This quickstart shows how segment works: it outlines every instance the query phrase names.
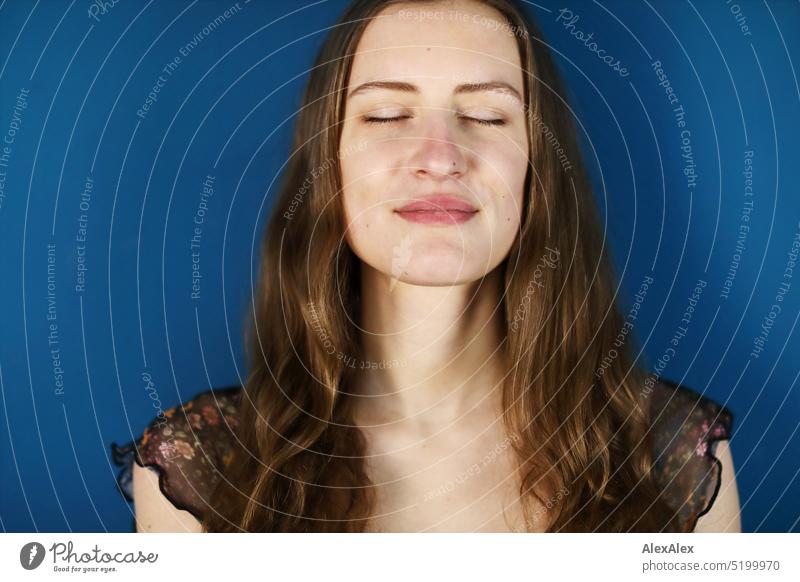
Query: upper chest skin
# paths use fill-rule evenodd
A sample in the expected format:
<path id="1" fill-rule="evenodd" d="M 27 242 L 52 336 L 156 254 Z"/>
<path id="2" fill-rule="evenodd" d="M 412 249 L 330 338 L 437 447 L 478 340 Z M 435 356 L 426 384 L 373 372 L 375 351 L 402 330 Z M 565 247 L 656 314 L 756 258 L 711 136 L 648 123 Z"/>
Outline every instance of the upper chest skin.
<path id="1" fill-rule="evenodd" d="M 444 429 L 435 434 L 420 435 L 407 429 L 373 428 L 362 429 L 367 439 L 367 469 L 375 491 L 375 506 L 367 531 L 411 532 L 504 532 L 520 530 L 524 522 L 519 501 L 519 482 L 516 459 L 511 440 L 497 424 L 482 432 L 455 428 Z"/>

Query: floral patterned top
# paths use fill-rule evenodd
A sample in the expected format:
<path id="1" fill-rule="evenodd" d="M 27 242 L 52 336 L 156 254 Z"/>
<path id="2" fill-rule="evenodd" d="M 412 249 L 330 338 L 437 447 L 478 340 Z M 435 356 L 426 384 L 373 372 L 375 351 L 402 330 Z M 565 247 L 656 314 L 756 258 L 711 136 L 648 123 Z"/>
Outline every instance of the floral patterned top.
<path id="1" fill-rule="evenodd" d="M 133 502 L 132 479 L 133 463 L 158 471 L 160 490 L 176 508 L 188 511 L 200 521 L 207 510 L 210 495 L 231 455 L 236 436 L 238 404 L 244 391 L 239 385 L 203 392 L 184 403 L 168 410 L 151 421 L 140 437 L 123 445 L 111 444 L 113 461 L 122 468 L 117 477 L 118 487 L 128 502 Z M 712 445 L 717 441 L 730 439 L 734 415 L 728 408 L 689 388 L 658 378 L 648 396 L 651 416 L 654 469 L 657 481 L 664 491 L 668 503 L 681 517 L 685 533 L 694 531 L 697 519 L 709 511 L 720 489 L 722 465 L 713 453 Z"/>

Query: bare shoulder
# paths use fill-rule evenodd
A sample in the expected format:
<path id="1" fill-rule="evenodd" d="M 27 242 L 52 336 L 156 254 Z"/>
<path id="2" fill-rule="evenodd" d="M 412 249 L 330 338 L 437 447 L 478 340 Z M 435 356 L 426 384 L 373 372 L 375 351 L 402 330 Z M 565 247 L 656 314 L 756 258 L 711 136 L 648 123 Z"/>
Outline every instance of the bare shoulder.
<path id="1" fill-rule="evenodd" d="M 740 504 L 732 455 L 728 439 L 714 442 L 711 449 L 713 455 L 718 458 L 722 466 L 720 487 L 716 499 L 708 512 L 699 518 L 694 531 L 699 533 L 722 532 L 736 533 L 741 532 Z"/>
<path id="2" fill-rule="evenodd" d="M 159 475 L 155 469 L 144 467 L 133 463 L 133 487 L 135 502 L 136 529 L 138 533 L 165 533 L 169 532 L 192 533 L 200 533 L 202 529 L 200 522 L 188 511 L 178 509 L 164 496 L 159 486 Z"/>
<path id="3" fill-rule="evenodd" d="M 229 462 L 235 440 L 234 430 L 238 423 L 238 399 L 241 392 L 236 386 L 203 392 L 175 407 L 168 409 L 150 423 L 138 444 L 137 456 L 132 462 L 131 486 L 136 520 L 136 529 L 140 532 L 202 532 L 201 524 L 224 466 Z"/>

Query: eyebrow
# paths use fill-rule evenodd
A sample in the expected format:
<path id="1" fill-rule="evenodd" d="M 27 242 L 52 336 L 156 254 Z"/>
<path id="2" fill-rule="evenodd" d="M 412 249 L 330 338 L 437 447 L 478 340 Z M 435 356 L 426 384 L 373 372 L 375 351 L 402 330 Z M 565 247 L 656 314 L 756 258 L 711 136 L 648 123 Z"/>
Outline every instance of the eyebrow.
<path id="1" fill-rule="evenodd" d="M 454 94 L 465 94 L 481 92 L 499 92 L 511 95 L 521 102 L 522 104 L 523 100 L 519 92 L 511 85 L 503 81 L 488 81 L 490 82 L 470 83 L 459 84 L 454 90 Z M 348 98 L 374 90 L 391 90 L 417 94 L 421 93 L 419 88 L 411 83 L 389 80 L 380 81 L 376 80 L 363 83 L 350 92 Z"/>

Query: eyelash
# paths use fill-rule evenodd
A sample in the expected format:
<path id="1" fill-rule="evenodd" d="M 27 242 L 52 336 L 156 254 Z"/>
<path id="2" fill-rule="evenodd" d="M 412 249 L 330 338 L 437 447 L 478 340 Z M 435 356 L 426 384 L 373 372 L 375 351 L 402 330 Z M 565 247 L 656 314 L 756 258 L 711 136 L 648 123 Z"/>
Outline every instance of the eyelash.
<path id="1" fill-rule="evenodd" d="M 506 124 L 505 120 L 499 119 L 494 119 L 486 120 L 464 116 L 460 116 L 461 119 L 466 119 L 468 120 L 484 126 L 501 126 Z M 410 118 L 410 116 L 400 116 L 398 117 L 390 117 L 386 118 L 374 117 L 367 117 L 363 119 L 368 123 L 379 124 L 390 123 Z"/>

